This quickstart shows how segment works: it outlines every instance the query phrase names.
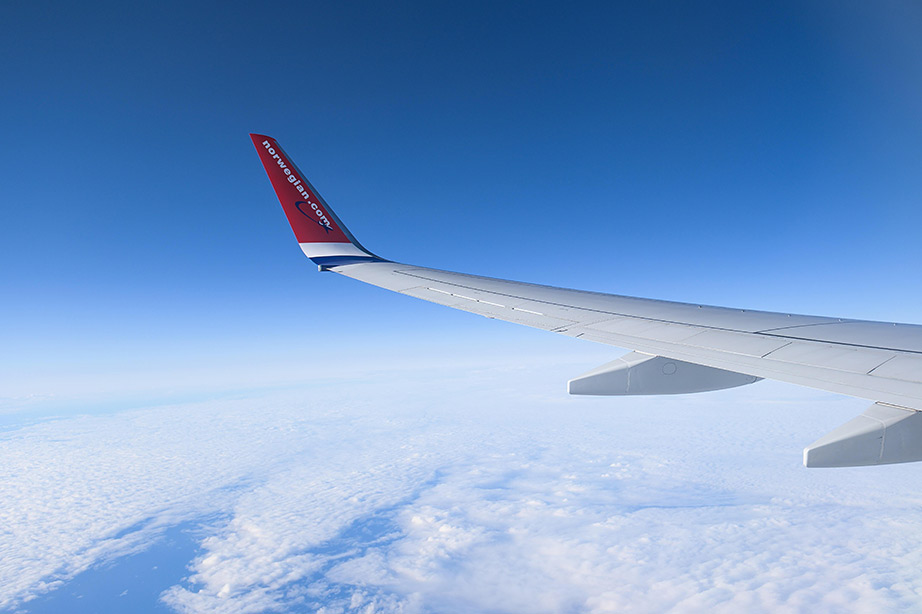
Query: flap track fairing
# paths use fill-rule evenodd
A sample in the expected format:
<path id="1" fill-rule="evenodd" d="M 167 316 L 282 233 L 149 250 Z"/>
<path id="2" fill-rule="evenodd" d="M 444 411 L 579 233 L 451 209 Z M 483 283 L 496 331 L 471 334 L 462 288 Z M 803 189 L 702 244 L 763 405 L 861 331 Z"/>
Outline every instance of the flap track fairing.
<path id="1" fill-rule="evenodd" d="M 717 390 L 741 386 L 759 381 L 757 377 L 696 364 L 638 352 L 632 352 L 569 381 L 568 392 L 575 395 L 605 395 L 610 396 L 639 395 L 682 394 Z"/>
<path id="2" fill-rule="evenodd" d="M 837 428 L 804 449 L 804 466 L 809 467 L 841 467 L 879 465 L 918 461 L 922 460 L 922 412 L 889 404 L 875 403 L 861 415 Z"/>

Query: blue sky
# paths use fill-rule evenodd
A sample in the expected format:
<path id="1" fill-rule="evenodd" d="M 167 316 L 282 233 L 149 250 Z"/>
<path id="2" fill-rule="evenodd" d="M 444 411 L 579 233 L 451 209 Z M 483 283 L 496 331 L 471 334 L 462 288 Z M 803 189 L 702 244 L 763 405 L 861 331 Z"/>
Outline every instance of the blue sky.
<path id="1" fill-rule="evenodd" d="M 684 4 L 665 2 L 571 6 L 523 4 L 277 5 L 163 3 L 152 6 L 20 3 L 3 9 L 0 113 L 6 120 L 0 228 L 1 395 L 14 410 L 34 399 L 138 394 L 298 381 L 305 373 L 346 364 L 445 361 L 485 353 L 586 353 L 592 360 L 608 350 L 458 313 L 318 273 L 300 254 L 246 133 L 275 135 L 362 243 L 394 260 L 557 285 L 698 302 L 901 321 L 922 321 L 916 269 L 922 188 L 922 39 L 922 11 L 915 3 L 779 3 L 755 7 L 732 3 Z"/>
<path id="2" fill-rule="evenodd" d="M 567 397 L 565 380 L 616 357 L 619 350 L 457 312 L 316 271 L 299 250 L 247 134 L 274 135 L 365 246 L 393 260 L 542 283 L 702 303 L 922 323 L 918 232 L 922 194 L 922 9 L 910 2 L 640 3 L 323 4 L 173 3 L 139 6 L 114 4 L 13 4 L 0 11 L 0 107 L 6 130 L 0 162 L 0 609 L 23 611 L 118 610 L 240 613 L 283 611 L 443 613 L 466 612 L 901 612 L 919 609 L 922 556 L 917 464 L 816 471 L 801 467 L 800 449 L 868 406 L 863 400 L 772 382 L 705 394 L 620 399 Z"/>

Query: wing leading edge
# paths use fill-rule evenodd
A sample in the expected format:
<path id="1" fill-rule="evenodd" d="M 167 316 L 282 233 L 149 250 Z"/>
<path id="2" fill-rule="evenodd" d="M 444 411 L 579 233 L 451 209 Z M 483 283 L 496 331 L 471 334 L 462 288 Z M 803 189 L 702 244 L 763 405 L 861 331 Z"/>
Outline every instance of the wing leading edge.
<path id="1" fill-rule="evenodd" d="M 457 273 L 397 263 L 378 257 L 358 242 L 272 138 L 253 134 L 252 139 L 303 252 L 320 268 L 406 295 L 476 314 L 635 351 L 628 355 L 570 381 L 571 394 L 675 394 L 733 387 L 768 378 L 868 399 L 876 402 L 867 412 L 804 449 L 804 463 L 811 467 L 871 465 L 922 460 L 922 326 L 745 310 L 580 291 Z"/>

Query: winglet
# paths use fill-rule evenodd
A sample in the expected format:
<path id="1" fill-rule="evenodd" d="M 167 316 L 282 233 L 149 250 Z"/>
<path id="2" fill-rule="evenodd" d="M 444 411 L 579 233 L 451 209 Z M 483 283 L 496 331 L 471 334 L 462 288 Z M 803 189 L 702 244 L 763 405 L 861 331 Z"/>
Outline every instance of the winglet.
<path id="1" fill-rule="evenodd" d="M 382 260 L 364 248 L 342 223 L 332 210 L 273 138 L 264 135 L 249 134 L 302 250 L 311 260 L 323 269 L 339 265 Z"/>

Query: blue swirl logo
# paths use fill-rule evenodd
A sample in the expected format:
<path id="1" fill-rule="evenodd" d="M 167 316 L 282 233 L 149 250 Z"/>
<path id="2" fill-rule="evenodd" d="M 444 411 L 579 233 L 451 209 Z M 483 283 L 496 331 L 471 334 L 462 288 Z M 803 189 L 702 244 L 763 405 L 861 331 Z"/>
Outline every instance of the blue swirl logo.
<path id="1" fill-rule="evenodd" d="M 332 229 L 329 222 L 323 214 L 317 207 L 315 204 L 310 203 L 307 201 L 296 201 L 295 205 L 300 213 L 323 228 L 326 233 L 330 233 Z M 302 207 L 302 205 L 311 205 L 315 214 L 311 214 Z M 318 219 L 318 215 L 322 216 L 322 218 Z"/>

